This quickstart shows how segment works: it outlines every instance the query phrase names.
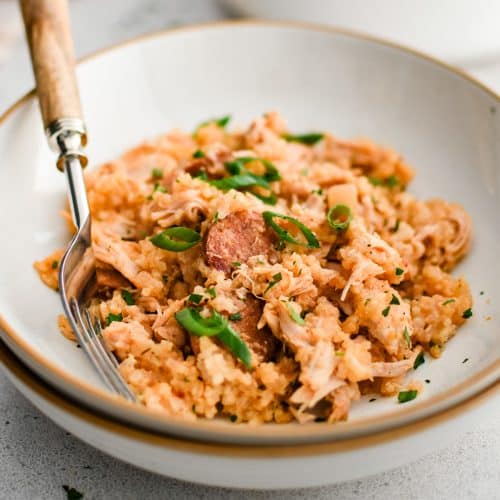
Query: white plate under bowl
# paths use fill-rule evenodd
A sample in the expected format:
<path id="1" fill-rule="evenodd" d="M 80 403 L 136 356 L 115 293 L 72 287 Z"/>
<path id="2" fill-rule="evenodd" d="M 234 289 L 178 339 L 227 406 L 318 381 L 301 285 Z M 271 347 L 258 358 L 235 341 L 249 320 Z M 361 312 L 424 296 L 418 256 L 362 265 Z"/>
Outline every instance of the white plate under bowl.
<path id="1" fill-rule="evenodd" d="M 231 443 L 289 444 L 344 440 L 408 424 L 465 401 L 500 380 L 500 338 L 498 298 L 500 294 L 500 235 L 497 216 L 500 212 L 500 108 L 498 96 L 447 67 L 412 52 L 373 39 L 320 27 L 266 23 L 223 24 L 183 29 L 147 37 L 91 57 L 79 65 L 78 75 L 90 140 L 88 152 L 93 165 L 109 160 L 143 139 L 177 126 L 190 130 L 203 119 L 232 112 L 234 124 L 243 124 L 269 109 L 281 110 L 292 130 L 326 129 L 342 137 L 366 136 L 397 149 L 416 167 L 418 175 L 410 190 L 421 198 L 441 197 L 463 203 L 474 220 L 474 240 L 471 252 L 455 272 L 468 278 L 474 298 L 474 315 L 448 345 L 441 359 L 424 363 L 411 377 L 431 381 L 415 401 L 399 406 L 394 398 L 380 398 L 369 404 L 366 398 L 354 404 L 348 422 L 337 424 L 247 426 L 218 421 L 184 422 L 163 418 L 107 394 L 81 350 L 60 335 L 55 320 L 61 309 L 58 295 L 42 285 L 31 264 L 65 244 L 68 238 L 65 225 L 58 215 L 65 198 L 64 178 L 54 167 L 54 157 L 46 144 L 35 99 L 24 98 L 4 117 L 0 130 L 0 226 L 3 234 L 0 249 L 0 311 L 6 344 L 29 366 L 57 389 L 93 409 L 128 424 L 186 438 Z"/>
<path id="2" fill-rule="evenodd" d="M 448 445 L 469 428 L 471 421 L 478 421 L 499 410 L 500 386 L 490 388 L 459 408 L 452 409 L 407 428 L 383 432 L 372 437 L 308 446 L 268 447 L 246 447 L 193 442 L 160 436 L 130 428 L 101 417 L 60 395 L 24 366 L 0 341 L 0 360 L 9 379 L 36 407 L 60 426 L 85 442 L 119 459 L 153 472 L 163 475 L 198 483 L 234 488 L 269 489 L 283 489 L 326 485 L 364 477 L 400 466 Z"/>

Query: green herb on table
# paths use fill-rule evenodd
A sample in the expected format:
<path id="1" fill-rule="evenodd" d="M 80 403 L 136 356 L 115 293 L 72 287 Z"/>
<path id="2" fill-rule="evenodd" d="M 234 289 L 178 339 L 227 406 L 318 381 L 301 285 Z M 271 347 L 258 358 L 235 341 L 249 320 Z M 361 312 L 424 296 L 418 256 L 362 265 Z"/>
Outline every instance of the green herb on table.
<path id="1" fill-rule="evenodd" d="M 399 392 L 398 397 L 398 399 L 399 403 L 403 403 L 408 402 L 415 399 L 418 395 L 418 391 L 416 390 L 411 390 L 407 391 L 403 391 Z"/>
<path id="2" fill-rule="evenodd" d="M 62 486 L 67 495 L 67 500 L 79 500 L 83 498 L 84 497 L 83 493 L 80 492 L 74 488 L 68 486 L 68 485 L 64 485 Z"/>

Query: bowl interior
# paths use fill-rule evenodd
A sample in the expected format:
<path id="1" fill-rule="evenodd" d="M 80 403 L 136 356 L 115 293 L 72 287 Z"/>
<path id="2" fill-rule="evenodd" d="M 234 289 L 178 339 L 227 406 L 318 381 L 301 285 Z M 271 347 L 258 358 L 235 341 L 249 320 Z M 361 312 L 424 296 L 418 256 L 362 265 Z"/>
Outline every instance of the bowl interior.
<path id="1" fill-rule="evenodd" d="M 79 65 L 78 75 L 89 136 L 88 155 L 93 165 L 113 158 L 136 143 L 176 126 L 190 130 L 204 118 L 232 113 L 234 125 L 243 124 L 271 108 L 282 112 L 292 130 L 326 129 L 341 137 L 368 137 L 394 148 L 416 167 L 417 177 L 409 190 L 422 198 L 440 197 L 463 204 L 474 220 L 474 243 L 470 254 L 454 272 L 467 277 L 474 296 L 474 316 L 449 343 L 439 361 L 428 361 L 410 376 L 417 380 L 431 379 L 413 409 L 429 413 L 428 401 L 457 401 L 498 377 L 498 370 L 490 367 L 500 359 L 499 297 L 500 291 L 500 237 L 497 217 L 500 212 L 500 107 L 498 98 L 474 83 L 436 63 L 409 52 L 357 36 L 300 26 L 247 23 L 181 30 L 143 39 L 93 57 Z M 79 394 L 72 382 L 103 387 L 81 350 L 59 334 L 56 318 L 62 312 L 59 297 L 41 283 L 31 264 L 69 241 L 65 224 L 58 214 L 65 201 L 65 178 L 55 168 L 53 155 L 47 148 L 35 99 L 28 99 L 11 113 L 0 126 L 0 225 L 3 233 L 0 257 L 0 314 L 16 335 L 4 335 L 9 345 L 16 344 L 16 352 L 46 377 L 76 397 L 91 402 L 91 396 Z M 390 426 L 400 415 L 410 414 L 409 405 L 398 405 L 394 398 L 378 399 L 369 405 L 366 399 L 354 405 L 348 423 L 337 426 L 341 430 L 376 418 Z M 291 425 L 280 431 L 286 438 L 296 432 L 297 426 Z M 253 430 L 254 435 L 267 431 Z"/>

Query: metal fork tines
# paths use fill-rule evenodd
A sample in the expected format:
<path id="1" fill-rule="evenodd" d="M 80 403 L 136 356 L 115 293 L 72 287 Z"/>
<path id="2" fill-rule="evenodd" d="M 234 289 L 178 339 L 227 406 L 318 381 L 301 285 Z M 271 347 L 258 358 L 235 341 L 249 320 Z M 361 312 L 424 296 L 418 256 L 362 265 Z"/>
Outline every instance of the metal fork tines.
<path id="1" fill-rule="evenodd" d="M 85 351 L 96 369 L 110 389 L 131 401 L 136 401 L 136 397 L 130 390 L 120 374 L 118 364 L 115 358 L 108 348 L 105 340 L 102 335 L 101 325 L 98 318 L 92 319 L 88 309 L 81 309 L 78 303 L 75 299 L 71 299 L 69 304 L 75 324 L 75 333 L 82 347 Z"/>
<path id="2" fill-rule="evenodd" d="M 65 170 L 68 179 L 69 193 L 73 214 L 78 230 L 61 261 L 59 279 L 60 293 L 64 310 L 82 348 L 108 388 L 113 392 L 122 396 L 127 400 L 136 402 L 137 398 L 129 388 L 121 375 L 117 361 L 107 345 L 101 330 L 101 324 L 98 318 L 92 318 L 87 306 L 96 289 L 96 267 L 91 245 L 90 218 L 80 162 L 78 158 L 70 157 L 65 161 Z"/>

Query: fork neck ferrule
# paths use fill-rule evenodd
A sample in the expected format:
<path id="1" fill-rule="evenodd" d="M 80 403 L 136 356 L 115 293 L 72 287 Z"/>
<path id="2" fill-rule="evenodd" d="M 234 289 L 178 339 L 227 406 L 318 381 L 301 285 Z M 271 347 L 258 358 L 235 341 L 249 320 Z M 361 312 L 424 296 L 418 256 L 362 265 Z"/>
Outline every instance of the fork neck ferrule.
<path id="1" fill-rule="evenodd" d="M 64 118 L 53 121 L 47 128 L 46 132 L 49 144 L 52 149 L 59 153 L 57 164 L 58 169 L 65 172 L 67 180 L 70 205 L 74 224 L 79 229 L 83 226 L 89 217 L 90 213 L 87 197 L 84 178 L 82 169 L 87 165 L 88 161 L 83 149 L 86 144 L 87 139 L 85 126 L 82 120 L 77 118 Z"/>

